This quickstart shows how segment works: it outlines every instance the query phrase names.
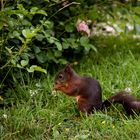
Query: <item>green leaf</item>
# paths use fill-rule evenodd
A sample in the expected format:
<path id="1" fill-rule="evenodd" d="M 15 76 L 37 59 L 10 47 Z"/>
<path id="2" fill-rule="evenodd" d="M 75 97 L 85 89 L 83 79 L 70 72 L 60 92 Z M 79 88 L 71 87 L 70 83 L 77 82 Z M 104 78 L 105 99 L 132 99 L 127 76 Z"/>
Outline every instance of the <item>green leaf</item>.
<path id="1" fill-rule="evenodd" d="M 92 44 L 88 44 L 88 47 L 95 51 L 96 52 L 97 52 L 97 48 L 93 45 Z"/>
<path id="2" fill-rule="evenodd" d="M 36 71 L 39 71 L 45 73 L 46 75 L 47 71 L 39 66 L 38 66 L 34 67 L 35 72 Z"/>
<path id="3" fill-rule="evenodd" d="M 12 59 L 11 62 L 15 67 L 16 64 L 16 60 L 14 59 Z"/>
<path id="4" fill-rule="evenodd" d="M 67 64 L 68 62 L 68 61 L 64 59 L 60 59 L 57 61 L 61 64 Z"/>
<path id="5" fill-rule="evenodd" d="M 30 14 L 34 14 L 33 15 L 37 14 L 41 14 L 47 16 L 47 13 L 43 10 L 39 10 L 38 7 L 32 7 L 30 11 Z"/>
<path id="6" fill-rule="evenodd" d="M 83 37 L 80 38 L 80 42 L 81 46 L 86 46 L 89 42 L 89 41 L 88 37 L 83 36 Z"/>
<path id="7" fill-rule="evenodd" d="M 45 23 L 43 20 L 42 24 L 48 29 L 52 29 L 54 25 L 55 24 L 51 21 L 46 20 Z"/>
<path id="8" fill-rule="evenodd" d="M 47 71 L 39 66 L 35 65 L 33 65 L 29 68 L 27 68 L 28 73 L 29 72 L 32 72 L 37 71 L 42 72 L 46 74 L 47 72 Z"/>
<path id="9" fill-rule="evenodd" d="M 67 24 L 65 27 L 65 30 L 70 33 L 74 31 L 75 27 L 71 24 Z"/>
<path id="10" fill-rule="evenodd" d="M 17 8 L 22 11 L 26 10 L 25 9 L 22 4 L 17 4 Z"/>
<path id="11" fill-rule="evenodd" d="M 25 67 L 27 64 L 28 66 L 29 60 L 21 60 L 21 62 L 20 62 L 22 67 Z"/>
<path id="12" fill-rule="evenodd" d="M 19 68 L 21 68 L 23 67 L 19 64 L 17 64 L 18 69 Z"/>
<path id="13" fill-rule="evenodd" d="M 20 33 L 17 31 L 13 31 L 13 36 L 19 38 L 20 37 Z"/>
<path id="14" fill-rule="evenodd" d="M 63 42 L 62 45 L 64 49 L 68 49 L 70 45 L 69 43 L 65 42 Z"/>
<path id="15" fill-rule="evenodd" d="M 31 15 L 32 14 L 35 14 L 37 12 L 38 8 L 39 7 L 32 7 L 30 10 Z"/>
<path id="16" fill-rule="evenodd" d="M 54 42 L 56 46 L 59 51 L 62 51 L 62 44 L 59 42 Z"/>
<path id="17" fill-rule="evenodd" d="M 11 48 L 5 47 L 5 49 L 9 52 L 7 53 L 12 54 L 12 52 Z"/>
<path id="18" fill-rule="evenodd" d="M 86 52 L 89 52 L 91 49 L 95 51 L 96 53 L 97 51 L 97 50 L 95 46 L 91 44 L 85 44 L 85 46 L 83 46 Z"/>
<path id="19" fill-rule="evenodd" d="M 34 67 L 32 66 L 29 68 L 27 68 L 27 71 L 31 73 L 34 72 Z"/>
<path id="20" fill-rule="evenodd" d="M 54 53 L 55 57 L 61 57 L 62 56 L 62 52 L 56 50 Z"/>
<path id="21" fill-rule="evenodd" d="M 46 56 L 49 61 L 55 60 L 55 57 L 53 52 L 52 51 L 48 51 L 47 54 L 47 56 Z"/>
<path id="22" fill-rule="evenodd" d="M 58 42 L 58 41 L 59 40 L 54 37 L 51 37 L 47 38 L 47 39 L 50 44 L 55 43 L 55 41 Z"/>
<path id="23" fill-rule="evenodd" d="M 22 30 L 22 33 L 25 38 L 29 39 L 33 38 L 36 34 L 37 29 L 36 31 L 36 29 L 31 31 L 32 30 L 27 29 L 23 29 L 25 30 Z"/>
<path id="24" fill-rule="evenodd" d="M 40 34 L 38 34 L 37 33 L 36 38 L 38 41 L 42 41 L 44 39 L 44 35 Z"/>
<path id="25" fill-rule="evenodd" d="M 47 16 L 47 13 L 43 10 L 39 10 L 35 13 L 37 14 L 41 14 Z"/>
<path id="26" fill-rule="evenodd" d="M 45 63 L 47 60 L 46 52 L 42 51 L 36 55 L 36 57 L 40 64 L 41 63 Z"/>
<path id="27" fill-rule="evenodd" d="M 91 48 L 87 45 L 85 46 L 84 47 L 84 48 L 87 53 L 89 52 Z"/>
<path id="28" fill-rule="evenodd" d="M 36 46 L 33 48 L 36 54 L 40 53 L 41 51 L 39 47 Z"/>

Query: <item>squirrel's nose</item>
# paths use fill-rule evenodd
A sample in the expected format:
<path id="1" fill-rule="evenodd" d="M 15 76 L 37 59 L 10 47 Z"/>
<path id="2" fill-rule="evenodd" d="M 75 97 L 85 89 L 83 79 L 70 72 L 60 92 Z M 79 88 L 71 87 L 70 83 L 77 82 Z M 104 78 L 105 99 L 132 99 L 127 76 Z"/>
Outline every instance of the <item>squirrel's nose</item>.
<path id="1" fill-rule="evenodd" d="M 56 80 L 54 84 L 55 85 L 59 84 L 58 80 L 57 82 Z"/>
<path id="2" fill-rule="evenodd" d="M 55 89 L 57 89 L 58 88 L 59 82 L 57 81 L 55 81 L 53 87 Z"/>

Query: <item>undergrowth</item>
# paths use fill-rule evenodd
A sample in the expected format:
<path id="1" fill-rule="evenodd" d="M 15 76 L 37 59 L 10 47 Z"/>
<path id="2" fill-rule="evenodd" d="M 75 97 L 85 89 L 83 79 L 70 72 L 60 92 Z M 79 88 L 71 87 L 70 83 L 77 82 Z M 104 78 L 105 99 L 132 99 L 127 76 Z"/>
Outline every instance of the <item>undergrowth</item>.
<path id="1" fill-rule="evenodd" d="M 21 139 L 34 139 L 32 140 L 48 139 L 67 140 L 65 139 L 74 140 L 89 139 L 102 140 L 107 139 L 111 140 L 126 139 L 140 139 L 140 116 L 128 117 L 122 107 L 123 106 L 115 105 L 108 110 L 96 112 L 89 116 L 80 113 L 77 109 L 76 103 L 75 99 L 67 96 L 59 92 L 52 96 L 53 80 L 56 73 L 53 75 L 48 74 L 35 80 L 34 78 L 29 79 L 27 83 L 23 81 L 22 85 L 18 84 L 9 91 L 13 95 L 9 98 L 17 101 L 10 107 L 8 106 L 0 109 L 0 134 L 1 140 Z M 140 98 L 139 92 L 140 88 L 140 79 L 139 81 L 140 73 L 140 61 L 139 54 L 140 50 L 139 45 L 139 40 L 135 40 L 131 38 L 111 37 L 102 37 L 99 39 L 94 38 L 95 45 L 98 49 L 97 53 L 91 51 L 90 55 L 86 55 L 81 61 L 78 61 L 78 65 L 74 66 L 74 70 L 81 75 L 94 77 L 99 80 L 102 87 L 103 93 L 103 100 L 114 94 L 114 93 L 128 88 L 132 90 L 132 94 L 138 98 Z"/>

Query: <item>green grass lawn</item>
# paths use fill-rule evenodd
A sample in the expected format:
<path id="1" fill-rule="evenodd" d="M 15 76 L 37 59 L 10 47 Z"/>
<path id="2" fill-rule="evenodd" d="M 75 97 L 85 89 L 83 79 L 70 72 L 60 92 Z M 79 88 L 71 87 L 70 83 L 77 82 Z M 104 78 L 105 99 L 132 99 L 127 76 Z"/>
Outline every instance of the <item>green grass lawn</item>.
<path id="1" fill-rule="evenodd" d="M 89 116 L 87 116 L 78 112 L 75 99 L 67 96 L 59 92 L 55 96 L 51 94 L 52 92 L 53 82 L 54 76 L 48 74 L 44 77 L 38 78 L 38 80 L 28 79 L 28 84 L 25 84 L 24 79 L 22 85 L 17 84 L 16 88 L 8 92 L 12 94 L 11 99 L 16 100 L 16 105 L 2 109 L 0 109 L 0 139 L 3 140 L 45 140 L 53 139 L 60 140 L 86 140 L 90 139 L 95 140 L 127 140 L 131 139 L 140 140 L 140 116 L 131 117 L 127 117 L 121 105 L 116 105 L 105 111 L 100 111 L 93 114 Z M 94 42 L 98 49 L 98 53 L 92 52 L 88 55 L 85 55 L 83 59 L 79 61 L 79 64 L 74 66 L 74 69 L 81 75 L 94 77 L 99 80 L 102 87 L 103 93 L 103 100 L 114 94 L 114 93 L 125 89 L 126 88 L 131 88 L 132 94 L 138 98 L 140 98 L 140 41 L 131 39 L 131 38 L 112 37 L 106 38 L 102 37 Z"/>

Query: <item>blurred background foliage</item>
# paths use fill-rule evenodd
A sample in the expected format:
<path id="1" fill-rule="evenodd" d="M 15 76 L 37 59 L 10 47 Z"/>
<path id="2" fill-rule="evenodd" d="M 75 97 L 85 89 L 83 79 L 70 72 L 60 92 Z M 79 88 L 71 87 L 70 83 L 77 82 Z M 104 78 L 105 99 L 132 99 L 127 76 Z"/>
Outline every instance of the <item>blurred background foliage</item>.
<path id="1" fill-rule="evenodd" d="M 26 80 L 29 79 L 25 76 L 30 75 L 32 76 L 35 71 L 39 71 L 35 74 L 35 78 L 39 76 L 38 73 L 41 72 L 45 74 L 53 71 L 53 66 L 57 66 L 65 64 L 73 59 L 79 60 L 83 56 L 93 50 L 96 53 L 98 50 L 98 46 L 94 46 L 95 36 L 100 40 L 100 36 L 107 35 L 118 36 L 122 36 L 126 35 L 138 38 L 140 34 L 140 14 L 139 1 L 135 0 L 115 0 L 117 1 L 111 0 L 74 0 L 42 0 L 38 1 L 34 0 L 1 0 L 0 7 L 0 75 L 0 90 L 1 88 L 0 94 L 2 94 L 9 88 L 13 88 L 16 82 L 22 82 L 22 78 Z M 91 33 L 89 37 L 84 34 L 77 31 L 76 26 L 78 20 L 86 21 L 90 29 Z"/>

